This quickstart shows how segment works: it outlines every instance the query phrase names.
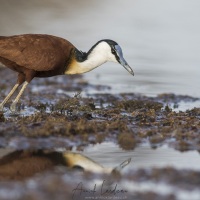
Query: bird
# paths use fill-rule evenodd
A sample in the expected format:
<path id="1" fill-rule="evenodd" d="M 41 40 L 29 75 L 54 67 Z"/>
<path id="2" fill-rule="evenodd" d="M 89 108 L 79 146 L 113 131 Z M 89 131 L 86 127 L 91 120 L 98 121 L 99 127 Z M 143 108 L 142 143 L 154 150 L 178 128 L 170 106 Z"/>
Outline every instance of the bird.
<path id="1" fill-rule="evenodd" d="M 82 172 L 90 172 L 98 174 L 111 174 L 113 175 L 120 174 L 122 169 L 126 166 L 131 162 L 131 158 L 126 160 L 116 167 L 105 167 L 86 156 L 80 153 L 76 152 L 66 151 L 44 150 L 43 149 L 37 150 L 33 150 L 27 149 L 25 150 L 16 150 L 5 155 L 0 159 L 0 181 L 7 180 L 23 180 L 31 177 L 36 174 L 51 170 L 58 166 L 63 166 L 70 170 L 76 170 Z"/>
<path id="2" fill-rule="evenodd" d="M 88 52 L 83 52 L 77 49 L 72 43 L 67 40 L 63 38 L 51 35 L 45 34 L 22 34 L 20 35 L 4 36 L 0 36 L 0 63 L 14 71 L 18 73 L 17 82 L 5 98 L 0 104 L 0 111 L 3 111 L 4 106 L 17 89 L 18 87 L 22 85 L 21 89 L 12 103 L 9 109 L 13 112 L 17 111 L 16 110 L 16 106 L 24 91 L 33 78 L 38 77 L 50 77 L 58 75 L 79 74 L 85 73 L 90 71 L 94 69 L 108 61 L 115 62 L 121 64 L 131 75 L 135 75 L 133 71 L 126 61 L 123 56 L 122 50 L 119 44 L 113 40 L 107 39 L 103 39 L 94 44 L 89 50 Z"/>

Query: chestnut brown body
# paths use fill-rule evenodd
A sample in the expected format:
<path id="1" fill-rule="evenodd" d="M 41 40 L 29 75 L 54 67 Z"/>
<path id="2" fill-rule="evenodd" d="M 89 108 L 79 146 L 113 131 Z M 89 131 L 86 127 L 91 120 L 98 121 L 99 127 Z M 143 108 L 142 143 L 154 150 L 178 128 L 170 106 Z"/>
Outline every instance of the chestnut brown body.
<path id="1" fill-rule="evenodd" d="M 0 37 L 0 62 L 9 68 L 17 72 L 18 72 L 18 83 L 21 84 L 25 81 L 29 82 L 35 77 L 47 77 L 64 74 L 70 62 L 72 62 L 73 56 L 73 52 L 75 48 L 70 42 L 64 39 L 57 37 L 49 35 L 33 34 L 24 34 L 26 35 L 21 35 L 6 37 Z"/>

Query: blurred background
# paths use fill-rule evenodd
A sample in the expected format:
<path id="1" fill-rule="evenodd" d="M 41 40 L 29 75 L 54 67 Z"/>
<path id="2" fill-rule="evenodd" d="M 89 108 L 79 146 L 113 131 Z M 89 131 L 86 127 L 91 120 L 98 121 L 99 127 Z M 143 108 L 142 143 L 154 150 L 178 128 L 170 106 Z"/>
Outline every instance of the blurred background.
<path id="1" fill-rule="evenodd" d="M 32 1 L 22 0 L 0 0 L 0 35 L 10 35 L 28 33 L 40 33 L 51 34 L 65 38 L 74 44 L 79 49 L 83 51 L 88 51 L 91 46 L 99 40 L 108 38 L 114 40 L 119 43 L 123 50 L 125 58 L 135 72 L 134 78 L 121 66 L 113 63 L 108 63 L 84 75 L 84 78 L 92 83 L 97 84 L 109 85 L 113 88 L 109 92 L 115 93 L 124 92 L 133 92 L 153 96 L 160 93 L 172 93 L 188 95 L 199 97 L 200 83 L 200 0 L 119 0 L 111 1 L 103 0 L 99 1 L 87 0 L 36 0 Z"/>

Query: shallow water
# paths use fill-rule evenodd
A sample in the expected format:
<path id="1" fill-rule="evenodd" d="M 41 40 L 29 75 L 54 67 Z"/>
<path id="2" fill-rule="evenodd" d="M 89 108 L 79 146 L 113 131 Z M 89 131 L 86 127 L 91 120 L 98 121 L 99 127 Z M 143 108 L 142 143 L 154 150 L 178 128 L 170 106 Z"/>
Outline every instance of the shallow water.
<path id="1" fill-rule="evenodd" d="M 134 78 L 119 65 L 112 63 L 108 63 L 93 71 L 85 75 L 86 79 L 95 84 L 103 84 L 112 86 L 111 92 L 115 93 L 124 92 L 133 92 L 152 95 L 169 92 L 179 94 L 185 94 L 199 97 L 200 83 L 199 77 L 200 69 L 200 59 L 199 55 L 200 49 L 199 42 L 200 44 L 200 11 L 200 2 L 196 0 L 189 1 L 185 0 L 128 0 L 124 1 L 116 0 L 113 7 L 113 2 L 104 0 L 100 2 L 89 0 L 83 2 L 79 0 L 73 1 L 68 1 L 60 0 L 55 2 L 46 0 L 41 2 L 37 0 L 33 2 L 22 0 L 11 2 L 2 0 L 0 10 L 0 24 L 1 26 L 0 35 L 8 35 L 24 33 L 45 33 L 57 35 L 68 39 L 81 50 L 86 51 L 97 41 L 104 38 L 110 38 L 117 41 L 121 45 L 124 52 L 124 56 L 129 64 L 135 71 Z"/>
<path id="2" fill-rule="evenodd" d="M 74 148 L 71 152 L 77 152 L 82 154 L 86 156 L 95 161 L 101 165 L 105 167 L 112 167 L 112 168 L 117 166 L 124 161 L 131 158 L 131 162 L 122 170 L 122 173 L 128 173 L 129 170 L 134 169 L 144 168 L 146 169 L 154 167 L 173 167 L 179 169 L 200 170 L 200 156 L 199 152 L 195 151 L 180 152 L 171 148 L 166 145 L 159 147 L 155 149 L 151 148 L 148 144 L 144 144 L 137 147 L 133 150 L 129 151 L 122 150 L 119 146 L 111 142 L 102 142 L 104 143 L 94 145 L 90 145 L 82 151 L 78 151 Z M 1 157 L 13 151 L 13 146 L 5 149 L 0 149 L 0 157 Z M 65 148 L 57 148 L 54 150 L 61 151 L 65 151 Z M 190 162 L 187 161 L 190 160 Z"/>
<path id="3" fill-rule="evenodd" d="M 101 144 L 88 147 L 82 153 L 105 167 L 115 167 L 128 158 L 132 158 L 131 163 L 120 172 L 129 176 L 136 177 L 138 172 L 140 173 L 141 178 L 123 179 L 120 182 L 115 180 L 112 185 L 104 185 L 104 189 L 113 189 L 117 186 L 117 189 L 124 189 L 128 191 L 128 194 L 136 195 L 138 192 L 142 194 L 149 193 L 146 197 L 151 197 L 151 193 L 162 196 L 159 198 L 154 195 L 151 199 L 170 199 L 170 195 L 175 196 L 177 200 L 199 200 L 200 196 L 200 193 L 198 185 L 191 187 L 193 177 L 195 172 L 191 172 L 190 180 L 187 179 L 187 173 L 182 172 L 182 176 L 180 176 L 180 173 L 176 174 L 170 174 L 166 176 L 162 174 L 162 171 L 158 171 L 154 175 L 155 177 L 149 179 L 144 176 L 137 170 L 140 168 L 146 168 L 142 172 L 151 175 L 151 167 L 174 167 L 177 169 L 199 170 L 200 158 L 199 153 L 195 152 L 191 152 L 181 153 L 167 147 L 167 146 L 159 148 L 156 150 L 151 149 L 148 145 L 144 145 L 137 148 L 133 151 L 123 151 L 116 145 L 110 142 L 105 142 Z M 2 199 L 22 199 L 19 197 L 30 196 L 42 196 L 42 199 L 49 199 L 48 193 L 52 190 L 58 195 L 60 199 L 65 199 L 73 194 L 72 190 L 81 182 L 86 190 L 93 189 L 95 184 L 96 192 L 97 197 L 103 182 L 111 184 L 113 179 L 110 180 L 97 176 L 93 179 L 83 178 L 77 174 L 70 175 L 65 172 L 61 178 L 59 174 L 53 175 L 54 171 L 50 171 L 48 178 L 44 173 L 44 177 L 37 175 L 33 178 L 21 182 L 19 181 L 1 182 L 0 195 Z M 8 153 L 10 153 L 13 149 L 0 149 L 0 158 Z M 127 194 L 121 195 L 125 198 L 120 198 L 119 194 L 115 195 L 115 199 L 133 199 L 131 198 L 127 198 Z M 75 199 L 83 199 L 77 192 Z M 185 176 L 184 182 L 182 183 L 178 180 Z M 59 185 L 59 190 L 55 190 L 55 184 Z M 93 197 L 93 194 L 88 193 L 87 197 Z M 144 197 L 136 198 L 138 199 L 150 199 Z M 59 196 L 60 194 L 65 194 L 64 198 Z M 158 173 L 162 178 L 158 180 Z M 99 199 L 105 199 L 100 195 Z M 101 156 L 103 152 L 105 156 Z M 128 171 L 134 169 L 129 173 Z M 69 192 L 67 188 L 67 187 L 69 187 Z"/>

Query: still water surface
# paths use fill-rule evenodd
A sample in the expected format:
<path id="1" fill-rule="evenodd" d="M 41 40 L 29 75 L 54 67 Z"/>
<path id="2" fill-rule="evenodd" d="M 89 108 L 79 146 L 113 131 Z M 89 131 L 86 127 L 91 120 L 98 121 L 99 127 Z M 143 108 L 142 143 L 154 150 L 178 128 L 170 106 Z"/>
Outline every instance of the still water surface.
<path id="1" fill-rule="evenodd" d="M 174 167 L 178 169 L 187 169 L 200 170 L 200 154 L 196 151 L 180 152 L 171 148 L 167 147 L 167 145 L 153 149 L 147 144 L 140 146 L 131 151 L 124 151 L 117 145 L 111 142 L 104 142 L 104 143 L 92 146 L 92 145 L 88 147 L 84 150 L 83 154 L 89 157 L 97 162 L 102 164 L 104 166 L 110 167 L 114 167 L 118 165 L 127 159 L 131 157 L 131 163 L 126 167 L 125 167 L 123 171 L 126 172 L 130 169 L 146 168 L 157 167 Z"/>
<path id="2" fill-rule="evenodd" d="M 123 150 L 117 145 L 112 142 L 102 142 L 104 143 L 94 145 L 90 145 L 82 151 L 78 151 L 74 147 L 71 152 L 77 152 L 82 154 L 86 156 L 95 161 L 101 165 L 105 167 L 109 167 L 113 168 L 117 166 L 122 163 L 122 162 L 131 158 L 131 162 L 122 170 L 122 173 L 125 173 L 132 169 L 146 168 L 147 169 L 153 167 L 174 167 L 178 169 L 185 169 L 200 170 L 200 156 L 199 152 L 195 151 L 180 152 L 171 148 L 166 145 L 153 149 L 147 144 L 140 145 L 133 150 L 127 151 Z M 15 150 L 9 147 L 5 149 L 0 149 L 0 158 L 7 154 Z M 58 148 L 57 151 L 64 151 L 66 150 Z"/>

